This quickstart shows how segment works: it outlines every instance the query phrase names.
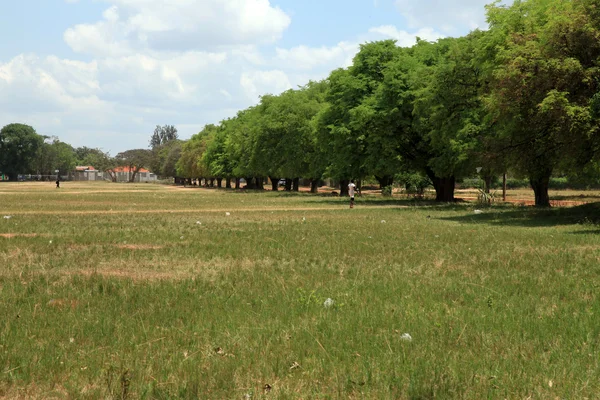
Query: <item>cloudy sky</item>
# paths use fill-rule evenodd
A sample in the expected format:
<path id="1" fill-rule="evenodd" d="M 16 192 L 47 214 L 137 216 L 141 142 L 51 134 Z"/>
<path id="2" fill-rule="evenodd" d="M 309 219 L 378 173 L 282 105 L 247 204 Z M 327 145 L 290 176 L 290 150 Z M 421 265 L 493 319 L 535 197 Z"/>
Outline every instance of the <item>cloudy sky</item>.
<path id="1" fill-rule="evenodd" d="M 416 36 L 430 40 L 445 36 L 462 35 L 477 27 L 485 27 L 484 6 L 489 0 L 101 0 L 21 0 L 3 1 L 0 16 L 0 127 L 15 121 L 31 125 L 41 134 L 54 135 L 75 146 L 99 147 L 114 154 L 125 149 L 146 147 L 155 125 L 174 124 L 183 138 L 188 138 L 208 123 L 216 123 L 257 102 L 260 94 L 280 92 L 326 76 L 333 69 L 349 65 L 361 42 L 393 38 L 403 45 L 413 45 Z"/>

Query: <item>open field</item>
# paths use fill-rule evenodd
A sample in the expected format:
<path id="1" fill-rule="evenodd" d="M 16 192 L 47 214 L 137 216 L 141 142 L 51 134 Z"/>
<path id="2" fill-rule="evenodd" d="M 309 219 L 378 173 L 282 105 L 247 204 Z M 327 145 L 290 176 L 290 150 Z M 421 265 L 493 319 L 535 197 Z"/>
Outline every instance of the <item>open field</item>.
<path id="1" fill-rule="evenodd" d="M 474 214 L 475 204 L 437 205 L 369 196 L 358 199 L 356 209 L 348 209 L 346 199 L 304 194 L 254 193 L 178 188 L 145 184 L 134 185 L 67 183 L 58 191 L 49 184 L 0 184 L 0 398 L 295 399 L 563 399 L 597 398 L 600 391 L 600 246 L 599 207 L 595 205 L 542 211 L 511 205 L 498 205 Z M 580 193 L 553 194 L 577 199 Z M 323 306 L 328 297 L 334 300 L 332 307 Z M 586 193 L 586 199 L 594 199 L 599 193 Z"/>

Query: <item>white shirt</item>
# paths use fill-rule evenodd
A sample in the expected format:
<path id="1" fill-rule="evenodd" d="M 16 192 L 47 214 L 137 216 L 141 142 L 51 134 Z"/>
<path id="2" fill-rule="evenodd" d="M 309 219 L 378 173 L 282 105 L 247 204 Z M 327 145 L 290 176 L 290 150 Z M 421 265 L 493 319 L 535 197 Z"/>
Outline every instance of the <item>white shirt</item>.
<path id="1" fill-rule="evenodd" d="M 349 195 L 350 197 L 354 197 L 355 195 L 355 191 L 356 185 L 354 183 L 350 183 L 348 186 L 349 191 Z"/>

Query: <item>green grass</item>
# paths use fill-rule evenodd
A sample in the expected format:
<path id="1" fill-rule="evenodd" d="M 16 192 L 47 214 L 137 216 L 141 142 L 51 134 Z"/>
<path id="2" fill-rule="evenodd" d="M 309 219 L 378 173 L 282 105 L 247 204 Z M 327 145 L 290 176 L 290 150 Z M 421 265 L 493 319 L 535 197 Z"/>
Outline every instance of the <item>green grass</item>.
<path id="1" fill-rule="evenodd" d="M 46 185 L 1 185 L 0 190 L 0 216 L 12 215 L 0 221 L 0 247 L 0 398 L 166 398 L 251 399 L 414 399 L 595 398 L 600 391 L 600 335 L 598 290 L 600 285 L 600 235 L 596 224 L 600 209 L 596 205 L 543 211 L 511 206 L 494 206 L 476 216 L 473 205 L 442 206 L 373 197 L 358 199 L 356 208 L 350 211 L 346 199 L 277 193 L 239 193 L 211 190 L 179 190 L 157 185 L 66 184 L 59 192 Z M 327 297 L 336 301 L 330 309 L 322 306 Z M 413 341 L 402 341 L 403 333 L 411 334 Z"/>

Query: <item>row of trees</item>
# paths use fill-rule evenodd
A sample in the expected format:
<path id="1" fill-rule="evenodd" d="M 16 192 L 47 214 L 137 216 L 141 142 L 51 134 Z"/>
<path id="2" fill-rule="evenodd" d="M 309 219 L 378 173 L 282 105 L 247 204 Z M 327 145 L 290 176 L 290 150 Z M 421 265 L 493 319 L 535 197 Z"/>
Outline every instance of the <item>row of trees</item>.
<path id="1" fill-rule="evenodd" d="M 259 103 L 216 125 L 210 125 L 186 142 L 164 149 L 164 164 L 171 168 L 177 155 L 176 171 L 179 176 L 227 179 L 242 177 L 260 187 L 264 177 L 269 177 L 275 188 L 280 177 L 297 184 L 299 177 L 310 179 L 315 190 L 317 181 L 326 176 L 339 180 L 343 192 L 349 179 L 375 176 L 382 186 L 390 185 L 399 172 L 416 172 L 427 176 L 434 185 L 437 201 L 453 202 L 456 179 L 473 174 L 478 166 L 486 181 L 507 170 L 528 177 L 538 206 L 549 206 L 548 183 L 552 174 L 598 171 L 600 99 L 600 11 L 595 0 L 518 0 L 508 8 L 495 3 L 486 8 L 490 30 L 473 32 L 465 37 L 441 39 L 433 43 L 420 40 L 411 48 L 400 48 L 391 40 L 364 44 L 349 68 L 334 70 L 328 78 L 276 96 L 264 95 Z"/>

